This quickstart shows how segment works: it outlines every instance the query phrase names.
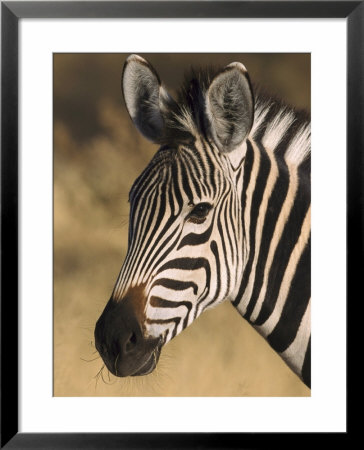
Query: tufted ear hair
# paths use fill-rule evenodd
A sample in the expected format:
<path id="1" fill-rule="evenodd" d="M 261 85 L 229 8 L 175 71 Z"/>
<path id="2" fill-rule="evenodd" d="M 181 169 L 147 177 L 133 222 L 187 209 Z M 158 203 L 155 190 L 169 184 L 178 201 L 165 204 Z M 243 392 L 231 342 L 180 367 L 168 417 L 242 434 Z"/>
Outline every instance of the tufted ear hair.
<path id="1" fill-rule="evenodd" d="M 238 62 L 235 62 L 230 64 L 214 77 L 206 93 L 206 113 L 209 123 L 212 136 L 216 144 L 221 152 L 226 153 L 230 152 L 245 141 L 253 125 L 254 113 L 254 99 L 251 85 L 247 71 L 244 65 Z"/>
<path id="2" fill-rule="evenodd" d="M 137 55 L 130 55 L 125 62 L 122 75 L 122 89 L 123 95 L 128 112 L 133 122 L 139 131 L 147 138 L 157 144 L 163 136 L 165 128 L 164 116 L 170 105 L 174 102 L 167 92 L 161 84 L 158 74 L 150 64 L 143 58 Z"/>

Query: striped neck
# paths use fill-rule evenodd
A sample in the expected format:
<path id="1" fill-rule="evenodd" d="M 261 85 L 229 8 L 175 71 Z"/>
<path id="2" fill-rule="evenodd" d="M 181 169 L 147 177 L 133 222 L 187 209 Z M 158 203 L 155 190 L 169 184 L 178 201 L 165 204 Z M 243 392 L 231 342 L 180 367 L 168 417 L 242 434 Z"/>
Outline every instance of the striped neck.
<path id="1" fill-rule="evenodd" d="M 269 135 L 269 125 L 261 123 L 264 128 L 263 132 L 258 125 L 253 132 L 253 136 L 248 142 L 244 168 L 241 195 L 243 234 L 243 270 L 237 294 L 233 303 L 243 317 L 247 319 L 297 374 L 302 377 L 310 336 L 310 162 L 306 150 L 306 140 L 297 141 L 297 129 L 292 118 L 282 114 L 280 122 L 275 116 L 275 127 L 281 135 Z M 297 148 L 300 143 L 303 148 Z"/>

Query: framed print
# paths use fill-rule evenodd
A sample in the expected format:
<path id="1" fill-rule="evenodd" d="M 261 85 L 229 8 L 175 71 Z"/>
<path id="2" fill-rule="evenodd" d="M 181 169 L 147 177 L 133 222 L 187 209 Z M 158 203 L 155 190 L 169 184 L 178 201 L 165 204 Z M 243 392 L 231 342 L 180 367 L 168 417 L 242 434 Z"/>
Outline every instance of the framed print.
<path id="1" fill-rule="evenodd" d="M 2 2 L 2 224 L 1 445 L 7 448 L 195 448 L 229 448 L 262 445 L 265 439 L 309 439 L 310 433 L 336 433 L 341 439 L 347 438 L 347 350 L 346 307 L 362 264 L 359 241 L 362 217 L 363 30 L 364 8 L 362 2 L 135 2 Z M 299 190 L 307 174 L 308 191 L 312 185 L 312 241 L 310 196 Z M 277 296 L 271 317 L 263 307 L 276 290 Z M 230 185 L 232 178 L 245 194 L 236 189 L 218 191 L 217 186 Z M 237 314 L 236 309 L 268 340 L 270 346 Z M 270 245 L 254 252 L 268 231 Z M 303 297 L 298 306 L 290 307 L 287 299 Z M 258 204 L 251 216 L 239 210 Z M 186 79 L 190 66 L 203 68 Z M 296 224 L 296 234 L 279 232 Z M 276 189 L 277 180 L 289 173 L 285 183 Z M 295 209 L 295 198 L 308 207 Z M 272 206 L 282 196 L 281 210 Z M 312 146 L 312 169 L 308 162 Z"/>
<path id="2" fill-rule="evenodd" d="M 264 89 L 277 92 L 300 108 L 310 109 L 310 53 L 257 53 L 150 53 L 133 56 L 117 53 L 77 54 L 53 53 L 54 164 L 54 372 L 53 395 L 59 397 L 97 396 L 240 397 L 297 397 L 310 395 L 310 388 L 276 355 L 271 350 L 249 326 L 243 327 L 239 310 L 228 301 L 202 314 L 197 302 L 215 304 L 232 294 L 213 289 L 217 284 L 213 277 L 219 272 L 214 262 L 210 260 L 210 294 L 204 301 L 198 297 L 204 288 L 197 288 L 197 282 L 206 283 L 204 275 L 197 270 L 194 278 L 187 270 L 175 273 L 164 270 L 144 283 L 154 285 L 149 295 L 151 304 L 160 303 L 159 319 L 148 315 L 146 322 L 154 321 L 154 331 L 166 341 L 161 349 L 152 347 L 157 353 L 158 361 L 153 371 L 138 378 L 116 377 L 121 373 L 133 373 L 137 358 L 133 357 L 133 364 L 124 366 L 118 355 L 119 367 L 98 357 L 97 348 L 109 342 L 103 343 L 108 320 L 116 320 L 102 313 L 108 299 L 102 303 L 105 292 L 111 292 L 109 272 L 116 277 L 127 252 L 129 203 L 128 199 L 131 186 L 144 170 L 158 158 L 157 145 L 142 136 L 120 104 L 120 86 L 121 66 L 140 63 L 157 71 L 165 89 L 176 99 L 176 91 L 190 67 L 227 66 L 233 61 L 243 61 L 254 85 L 264 84 Z M 207 223 L 207 216 L 200 224 L 187 220 L 176 247 L 181 246 L 174 258 L 169 254 L 168 263 L 196 264 L 197 260 L 191 260 L 191 246 L 196 253 L 199 247 L 196 237 Z M 148 211 L 154 211 L 148 199 L 140 221 L 150 224 L 145 229 L 148 245 L 160 254 L 168 248 L 166 244 L 157 249 L 156 245 L 165 241 L 157 232 L 158 225 L 147 219 Z M 310 138 L 306 118 L 298 113 L 294 122 L 290 113 L 280 113 L 288 122 L 301 123 Z M 217 243 L 221 226 L 228 229 L 230 221 L 226 221 L 224 212 L 215 232 L 208 229 Z M 221 280 L 230 278 L 230 291 L 237 289 L 234 272 L 218 275 Z M 164 230 L 165 222 L 160 220 L 169 243 L 175 230 L 171 222 Z M 195 235 L 195 241 L 183 251 L 184 233 Z M 198 186 L 195 195 L 210 204 L 210 195 Z M 185 148 L 190 135 L 187 130 L 182 143 L 167 144 L 168 148 L 180 145 Z M 308 332 L 302 354 L 302 366 L 310 337 Z M 209 355 L 201 361 L 207 339 Z M 264 98 L 256 89 L 255 105 Z M 256 366 L 256 354 L 267 366 Z M 176 198 L 188 188 L 178 186 Z M 151 183 L 155 190 L 159 180 L 165 182 L 162 176 Z M 203 70 L 193 77 L 203 82 Z M 74 192 L 83 192 L 82 209 L 80 199 Z M 168 208 L 156 205 L 157 210 L 164 210 L 168 215 Z M 122 242 L 121 254 L 112 249 L 118 247 Z M 280 117 L 273 113 L 272 124 Z M 133 301 L 128 314 L 134 314 Z M 93 283 L 89 282 L 89 273 L 93 273 Z M 84 311 L 81 318 L 78 311 L 81 307 Z M 159 267 L 167 262 L 162 257 Z M 85 72 L 89 74 L 87 83 L 84 77 Z M 90 302 L 95 296 L 100 302 Z M 164 319 L 165 326 L 156 322 Z M 104 126 L 108 130 L 104 139 Z M 154 256 L 146 265 L 158 258 Z M 183 171 L 179 166 L 172 170 Z M 201 247 L 200 259 L 204 253 Z"/>

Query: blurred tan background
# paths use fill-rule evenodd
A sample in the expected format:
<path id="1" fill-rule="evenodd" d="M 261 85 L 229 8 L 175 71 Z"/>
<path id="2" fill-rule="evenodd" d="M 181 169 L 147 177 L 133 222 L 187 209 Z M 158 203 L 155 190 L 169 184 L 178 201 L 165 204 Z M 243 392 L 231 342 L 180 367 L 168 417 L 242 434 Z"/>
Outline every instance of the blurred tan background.
<path id="1" fill-rule="evenodd" d="M 95 351 L 93 334 L 95 323 L 109 298 L 126 253 L 128 222 L 128 192 L 134 180 L 157 149 L 137 132 L 125 111 L 120 88 L 121 71 L 127 54 L 55 54 L 54 59 L 54 396 L 309 396 L 310 392 L 248 323 L 241 317 L 230 303 L 226 302 L 212 310 L 206 312 L 164 348 L 156 370 L 148 376 L 123 379 L 98 375 L 102 362 Z M 174 94 L 189 67 L 208 64 L 225 65 L 236 60 L 242 62 L 248 69 L 252 82 L 260 85 L 268 92 L 299 108 L 310 109 L 310 54 L 140 54 L 152 63 L 170 92 Z"/>

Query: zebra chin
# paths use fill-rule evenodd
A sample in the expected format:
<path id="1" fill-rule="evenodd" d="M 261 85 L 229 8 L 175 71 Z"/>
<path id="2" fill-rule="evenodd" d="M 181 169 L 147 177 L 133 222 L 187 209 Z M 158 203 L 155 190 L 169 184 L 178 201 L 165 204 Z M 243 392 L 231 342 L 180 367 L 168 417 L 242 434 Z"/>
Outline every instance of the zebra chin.
<path id="1" fill-rule="evenodd" d="M 160 354 L 161 347 L 157 346 L 152 352 L 145 355 L 139 360 L 135 359 L 132 361 L 128 361 L 117 356 L 114 361 L 103 358 L 105 364 L 108 369 L 113 375 L 117 377 L 138 376 L 144 376 L 149 374 L 154 371 L 158 362 Z"/>
<path id="2" fill-rule="evenodd" d="M 146 337 L 143 331 L 143 325 L 144 319 L 141 314 L 141 309 L 136 306 L 140 306 L 143 301 L 142 291 L 134 288 L 130 293 L 121 300 L 117 301 L 110 299 L 96 324 L 95 331 L 95 346 L 110 373 L 117 377 L 138 376 L 146 375 L 152 372 L 155 368 L 159 359 L 161 350 L 163 343 L 163 339 L 159 337 Z"/>

